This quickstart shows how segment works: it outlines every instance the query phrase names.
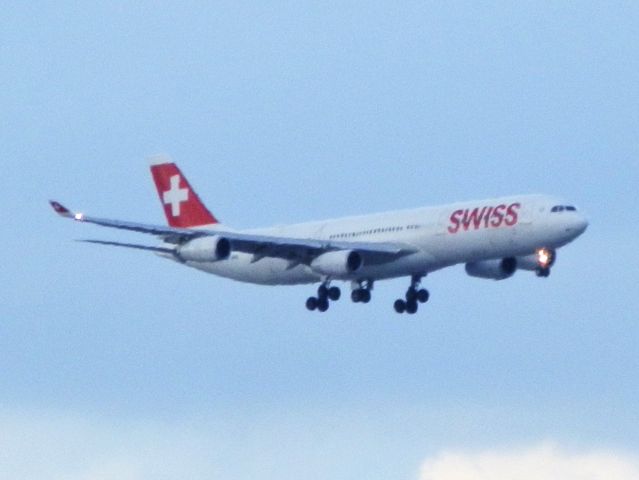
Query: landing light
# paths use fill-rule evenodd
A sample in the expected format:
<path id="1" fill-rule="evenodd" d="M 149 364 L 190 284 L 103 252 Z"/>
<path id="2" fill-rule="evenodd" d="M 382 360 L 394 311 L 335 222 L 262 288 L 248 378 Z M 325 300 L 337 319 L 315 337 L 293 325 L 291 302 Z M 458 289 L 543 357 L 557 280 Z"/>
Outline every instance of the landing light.
<path id="1" fill-rule="evenodd" d="M 77 213 L 74 215 L 74 219 L 78 221 L 82 221 L 84 218 L 84 214 L 82 213 Z"/>
<path id="2" fill-rule="evenodd" d="M 545 268 L 549 266 L 552 262 L 552 251 L 551 253 L 548 249 L 542 248 L 537 251 L 537 255 L 539 264 L 542 268 Z"/>

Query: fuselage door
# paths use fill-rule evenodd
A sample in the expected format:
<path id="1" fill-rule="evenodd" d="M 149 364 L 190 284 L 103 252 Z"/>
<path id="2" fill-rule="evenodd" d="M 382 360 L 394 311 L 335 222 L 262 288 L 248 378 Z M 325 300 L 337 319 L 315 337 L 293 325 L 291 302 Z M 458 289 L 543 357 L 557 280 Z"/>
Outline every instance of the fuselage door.
<path id="1" fill-rule="evenodd" d="M 533 202 L 529 201 L 522 203 L 519 211 L 518 218 L 518 223 L 521 224 L 528 225 L 532 223 L 533 219 L 533 214 L 535 206 Z"/>

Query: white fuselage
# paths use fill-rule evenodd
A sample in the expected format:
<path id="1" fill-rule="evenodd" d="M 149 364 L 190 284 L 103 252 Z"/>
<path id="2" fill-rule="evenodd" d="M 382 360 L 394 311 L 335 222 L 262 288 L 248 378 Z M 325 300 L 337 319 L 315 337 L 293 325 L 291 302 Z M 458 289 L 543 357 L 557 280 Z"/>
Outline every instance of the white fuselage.
<path id="1" fill-rule="evenodd" d="M 452 265 L 477 261 L 531 255 L 540 247 L 556 249 L 572 241 L 585 230 L 588 221 L 571 206 L 570 210 L 552 211 L 557 205 L 566 205 L 559 198 L 542 195 L 526 195 L 499 198 L 336 219 L 247 231 L 246 233 L 315 240 L 351 242 L 382 242 L 410 246 L 414 252 L 388 262 L 364 266 L 354 274 L 337 280 L 375 280 L 414 275 L 422 275 Z M 293 265 L 285 259 L 269 257 L 258 258 L 253 254 L 232 252 L 228 259 L 209 262 L 184 262 L 189 266 L 217 275 L 245 282 L 270 285 L 314 283 L 327 279 L 306 264 Z"/>

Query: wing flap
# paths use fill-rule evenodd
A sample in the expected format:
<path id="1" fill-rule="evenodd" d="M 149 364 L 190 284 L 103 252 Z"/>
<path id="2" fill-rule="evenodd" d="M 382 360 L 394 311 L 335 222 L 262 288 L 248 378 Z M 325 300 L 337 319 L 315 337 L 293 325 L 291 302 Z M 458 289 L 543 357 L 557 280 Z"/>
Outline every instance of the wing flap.
<path id="1" fill-rule="evenodd" d="M 158 253 L 171 254 L 175 254 L 175 250 L 170 248 L 127 243 L 121 242 L 109 241 L 90 239 L 83 239 L 81 240 L 77 240 L 78 242 L 95 244 L 111 246 L 115 246 L 141 250 L 150 251 Z"/>

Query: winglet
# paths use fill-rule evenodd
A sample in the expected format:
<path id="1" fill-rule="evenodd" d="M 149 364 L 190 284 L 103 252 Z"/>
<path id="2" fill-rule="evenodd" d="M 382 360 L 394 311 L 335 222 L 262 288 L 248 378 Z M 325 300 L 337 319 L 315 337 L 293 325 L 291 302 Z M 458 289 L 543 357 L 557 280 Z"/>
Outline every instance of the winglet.
<path id="1" fill-rule="evenodd" d="M 57 201 L 49 201 L 50 204 L 56 213 L 66 218 L 74 218 L 74 217 L 73 213 Z"/>

